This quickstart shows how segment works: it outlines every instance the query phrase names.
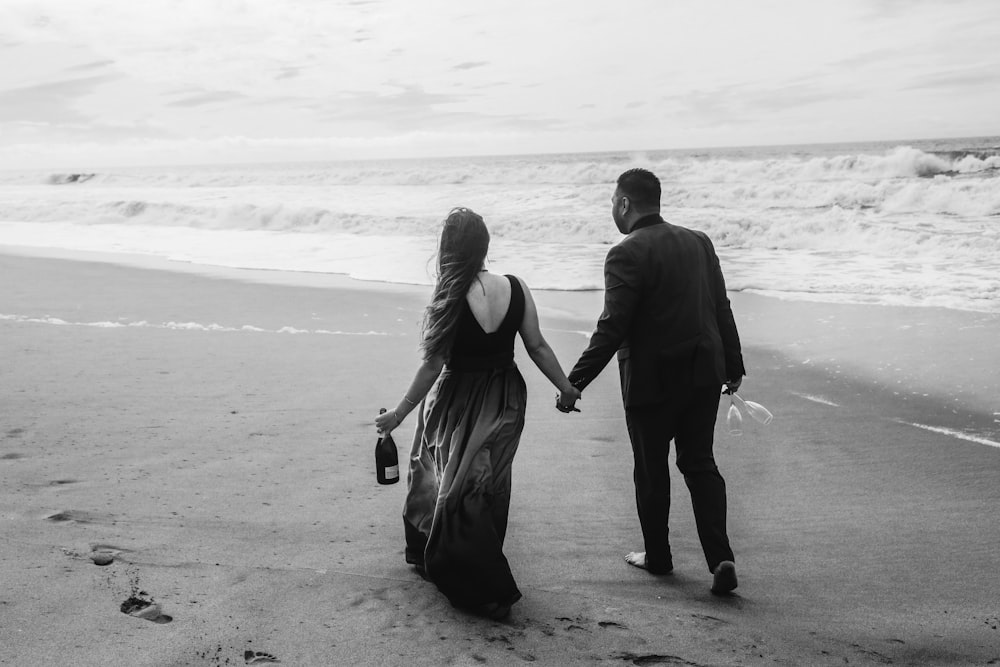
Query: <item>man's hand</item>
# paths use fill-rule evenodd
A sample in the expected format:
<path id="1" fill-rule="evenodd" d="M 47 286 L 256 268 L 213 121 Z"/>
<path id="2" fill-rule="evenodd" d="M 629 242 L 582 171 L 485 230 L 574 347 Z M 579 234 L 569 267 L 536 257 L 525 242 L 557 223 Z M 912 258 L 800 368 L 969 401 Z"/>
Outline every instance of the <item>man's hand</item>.
<path id="1" fill-rule="evenodd" d="M 737 392 L 742 382 L 742 376 L 735 379 L 731 379 L 726 381 L 726 388 L 723 393 L 728 394 L 732 394 Z"/>
<path id="2" fill-rule="evenodd" d="M 580 399 L 582 394 L 577 388 L 573 387 L 570 391 L 563 391 L 556 396 L 556 408 L 560 411 L 565 413 L 574 412 L 581 412 L 575 405 L 576 401 Z"/>

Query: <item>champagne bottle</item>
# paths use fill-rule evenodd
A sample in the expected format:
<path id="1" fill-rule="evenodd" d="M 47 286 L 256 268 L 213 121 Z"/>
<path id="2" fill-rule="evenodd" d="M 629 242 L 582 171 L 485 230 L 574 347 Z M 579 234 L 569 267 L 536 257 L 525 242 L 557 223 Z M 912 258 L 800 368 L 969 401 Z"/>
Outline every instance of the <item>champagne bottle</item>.
<path id="1" fill-rule="evenodd" d="M 375 449 L 376 471 L 378 484 L 387 485 L 399 482 L 399 474 L 398 457 L 396 445 L 390 434 L 387 433 L 378 437 Z M 386 412 L 385 408 L 381 408 L 380 414 Z"/>

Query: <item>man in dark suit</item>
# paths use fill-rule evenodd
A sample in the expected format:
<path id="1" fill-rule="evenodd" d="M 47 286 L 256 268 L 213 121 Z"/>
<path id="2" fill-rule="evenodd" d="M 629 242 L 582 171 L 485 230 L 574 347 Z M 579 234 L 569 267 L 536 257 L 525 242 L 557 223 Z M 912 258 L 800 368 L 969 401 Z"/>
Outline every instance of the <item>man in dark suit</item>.
<path id="1" fill-rule="evenodd" d="M 634 477 L 638 510 L 646 551 L 629 553 L 625 561 L 656 574 L 667 574 L 674 568 L 668 538 L 670 488 L 667 458 L 671 439 L 675 441 L 677 466 L 683 475 L 691 495 L 698 533 L 713 578 L 712 593 L 726 594 L 737 587 L 734 559 L 726 531 L 726 487 L 713 456 L 714 429 L 723 384 L 735 392 L 745 374 L 740 343 L 717 254 L 707 235 L 665 222 L 659 215 L 661 190 L 658 178 L 649 171 L 634 168 L 620 175 L 612 201 L 612 217 L 625 238 L 610 250 L 605 261 L 605 306 L 588 346 L 568 378 L 582 391 L 617 353 L 626 420 L 635 459 Z M 557 405 L 563 411 L 573 410 L 575 401 L 564 394 Z"/>

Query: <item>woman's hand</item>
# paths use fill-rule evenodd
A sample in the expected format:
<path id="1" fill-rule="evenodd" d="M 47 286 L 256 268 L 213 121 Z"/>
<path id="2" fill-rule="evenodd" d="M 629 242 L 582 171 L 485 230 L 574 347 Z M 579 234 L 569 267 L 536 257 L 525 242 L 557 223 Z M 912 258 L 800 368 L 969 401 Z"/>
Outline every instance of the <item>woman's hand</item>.
<path id="1" fill-rule="evenodd" d="M 401 421 L 398 417 L 395 409 L 388 411 L 384 411 L 377 416 L 375 420 L 375 423 L 380 434 L 388 434 L 397 427 L 398 427 Z"/>
<path id="2" fill-rule="evenodd" d="M 575 405 L 576 401 L 582 397 L 581 391 L 575 387 L 571 387 L 569 391 L 561 391 L 557 397 L 556 404 L 557 409 L 564 413 L 573 412 L 581 412 Z"/>

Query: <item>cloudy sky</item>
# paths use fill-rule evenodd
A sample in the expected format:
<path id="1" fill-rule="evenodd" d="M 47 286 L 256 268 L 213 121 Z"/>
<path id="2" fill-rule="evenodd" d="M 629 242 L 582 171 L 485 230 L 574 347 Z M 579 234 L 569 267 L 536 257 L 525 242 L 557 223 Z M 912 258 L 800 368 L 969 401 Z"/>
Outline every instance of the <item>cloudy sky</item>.
<path id="1" fill-rule="evenodd" d="M 0 4 L 0 168 L 105 166 L 110 165 L 593 151 L 1000 135 L 1000 3 L 996 0 L 615 0 L 3 0 Z"/>

